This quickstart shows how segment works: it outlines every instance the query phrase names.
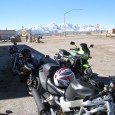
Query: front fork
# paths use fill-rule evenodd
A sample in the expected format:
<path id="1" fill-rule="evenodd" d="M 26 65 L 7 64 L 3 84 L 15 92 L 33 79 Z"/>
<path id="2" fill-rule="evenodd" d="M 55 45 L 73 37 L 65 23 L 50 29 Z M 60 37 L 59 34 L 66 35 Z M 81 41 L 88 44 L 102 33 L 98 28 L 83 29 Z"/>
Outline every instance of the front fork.
<path id="1" fill-rule="evenodd" d="M 31 69 L 29 76 L 28 80 L 27 78 L 27 83 L 28 87 L 33 88 L 35 88 L 36 90 L 38 83 L 37 85 L 37 81 L 35 77 L 32 72 L 32 71 Z"/>
<path id="2" fill-rule="evenodd" d="M 115 115 L 115 106 L 112 102 L 108 101 L 106 101 L 107 111 L 108 115 Z"/>
<path id="3" fill-rule="evenodd" d="M 92 71 L 91 67 L 87 61 L 85 64 L 82 64 L 82 73 L 87 75 L 91 77 L 92 75 Z"/>
<path id="4" fill-rule="evenodd" d="M 27 84 L 28 86 L 32 86 L 32 79 L 33 81 L 32 75 L 32 71 L 31 69 L 29 76 L 28 81 L 27 79 Z"/>
<path id="5" fill-rule="evenodd" d="M 18 56 L 17 58 L 17 53 L 16 56 L 15 56 L 13 61 L 12 59 L 12 68 L 13 72 L 16 72 L 16 68 L 17 60 Z"/>

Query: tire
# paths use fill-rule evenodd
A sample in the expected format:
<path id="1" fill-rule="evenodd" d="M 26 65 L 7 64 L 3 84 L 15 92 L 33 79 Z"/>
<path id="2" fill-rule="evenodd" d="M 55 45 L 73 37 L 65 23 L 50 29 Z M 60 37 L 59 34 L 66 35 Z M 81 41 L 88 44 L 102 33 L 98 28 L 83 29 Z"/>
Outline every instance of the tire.
<path id="1" fill-rule="evenodd" d="M 93 114 L 91 115 L 107 115 L 107 112 L 98 112 Z"/>
<path id="2" fill-rule="evenodd" d="M 13 65 L 11 68 L 12 75 L 15 76 L 17 75 L 17 67 L 13 68 Z"/>
<path id="3" fill-rule="evenodd" d="M 52 114 L 46 111 L 43 111 L 39 114 L 42 115 L 50 115 Z"/>
<path id="4" fill-rule="evenodd" d="M 27 85 L 27 90 L 28 94 L 32 96 L 32 88 L 33 86 L 38 92 L 39 93 L 40 93 L 42 89 L 41 90 L 41 85 L 39 77 L 36 77 L 36 78 L 33 82 L 32 86 L 31 85 Z"/>
<path id="5" fill-rule="evenodd" d="M 13 70 L 11 71 L 13 76 L 17 76 L 17 73 Z"/>

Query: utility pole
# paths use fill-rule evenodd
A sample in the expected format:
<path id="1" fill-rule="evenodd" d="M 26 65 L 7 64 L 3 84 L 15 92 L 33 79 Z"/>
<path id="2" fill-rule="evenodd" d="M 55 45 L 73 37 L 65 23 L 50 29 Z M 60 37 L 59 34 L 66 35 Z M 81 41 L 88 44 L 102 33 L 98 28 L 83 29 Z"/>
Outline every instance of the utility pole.
<path id="1" fill-rule="evenodd" d="M 64 13 L 64 34 L 66 38 L 66 14 L 67 14 L 75 10 L 83 10 L 81 9 L 72 9 Z"/>

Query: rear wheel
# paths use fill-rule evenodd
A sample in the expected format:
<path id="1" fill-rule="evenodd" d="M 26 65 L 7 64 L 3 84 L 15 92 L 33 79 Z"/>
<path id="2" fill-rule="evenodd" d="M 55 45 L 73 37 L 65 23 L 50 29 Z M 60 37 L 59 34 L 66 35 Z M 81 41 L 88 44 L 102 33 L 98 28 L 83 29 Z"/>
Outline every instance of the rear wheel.
<path id="1" fill-rule="evenodd" d="M 18 69 L 17 64 L 14 68 L 12 65 L 11 69 L 12 75 L 15 76 L 19 73 L 17 73 L 17 67 Z"/>

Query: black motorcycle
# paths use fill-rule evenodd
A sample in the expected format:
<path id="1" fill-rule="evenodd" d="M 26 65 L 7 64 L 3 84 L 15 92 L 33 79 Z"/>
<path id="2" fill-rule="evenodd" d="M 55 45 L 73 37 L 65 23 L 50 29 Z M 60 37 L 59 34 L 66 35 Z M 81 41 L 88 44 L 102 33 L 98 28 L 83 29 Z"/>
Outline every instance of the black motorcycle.
<path id="1" fill-rule="evenodd" d="M 10 58 L 11 62 L 11 70 L 13 74 L 13 75 L 17 75 L 17 67 L 19 64 L 18 65 L 19 61 L 19 50 L 16 42 L 13 42 L 13 46 L 9 47 L 9 52 L 11 56 L 11 60 Z"/>
<path id="2" fill-rule="evenodd" d="M 22 66 L 20 70 L 20 74 L 19 74 L 21 82 L 27 84 L 27 90 L 30 95 L 32 95 L 32 88 L 35 88 L 37 91 L 39 88 L 39 83 L 40 85 L 39 80 L 39 70 L 40 66 L 46 63 L 45 60 L 49 58 L 49 57 L 47 54 L 45 57 L 41 57 L 39 54 L 39 59 L 37 55 L 37 58 L 31 58 L 27 59 L 23 66 Z"/>

